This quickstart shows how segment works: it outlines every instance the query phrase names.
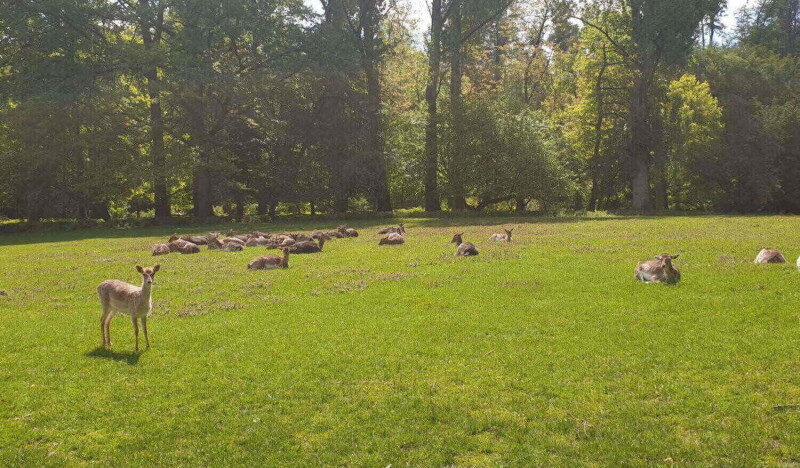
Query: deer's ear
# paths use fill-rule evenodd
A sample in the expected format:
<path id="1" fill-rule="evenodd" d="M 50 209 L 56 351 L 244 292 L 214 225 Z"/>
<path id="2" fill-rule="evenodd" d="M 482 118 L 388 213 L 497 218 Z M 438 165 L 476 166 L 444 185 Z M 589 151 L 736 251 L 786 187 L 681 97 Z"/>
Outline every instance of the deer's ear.
<path id="1" fill-rule="evenodd" d="M 153 271 L 154 273 L 159 271 L 160 269 L 160 264 L 158 264 L 153 267 Z"/>
<path id="2" fill-rule="evenodd" d="M 143 268 L 141 266 L 137 265 L 136 264 L 136 269 L 139 273 L 143 273 Z"/>
<path id="3" fill-rule="evenodd" d="M 673 258 L 671 259 L 675 259 L 681 256 L 680 255 L 680 254 L 676 254 L 671 256 Z"/>

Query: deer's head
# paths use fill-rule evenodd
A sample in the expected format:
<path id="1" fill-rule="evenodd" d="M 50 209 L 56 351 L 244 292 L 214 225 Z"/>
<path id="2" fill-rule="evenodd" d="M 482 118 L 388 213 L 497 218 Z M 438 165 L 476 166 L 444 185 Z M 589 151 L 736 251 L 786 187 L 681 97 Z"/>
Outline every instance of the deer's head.
<path id="1" fill-rule="evenodd" d="M 660 266 L 665 269 L 669 269 L 672 268 L 672 260 L 678 258 L 681 254 L 670 255 L 672 254 L 666 254 L 659 255 L 654 258 L 660 261 Z"/>
<path id="2" fill-rule="evenodd" d="M 464 232 L 456 234 L 455 234 L 450 242 L 459 245 L 464 242 L 462 237 L 464 233 Z"/>
<path id="3" fill-rule="evenodd" d="M 141 275 L 142 273 L 143 279 L 145 284 L 153 284 L 155 275 L 160 269 L 160 264 L 157 264 L 156 266 L 144 268 L 138 265 L 137 264 L 136 269 Z"/>

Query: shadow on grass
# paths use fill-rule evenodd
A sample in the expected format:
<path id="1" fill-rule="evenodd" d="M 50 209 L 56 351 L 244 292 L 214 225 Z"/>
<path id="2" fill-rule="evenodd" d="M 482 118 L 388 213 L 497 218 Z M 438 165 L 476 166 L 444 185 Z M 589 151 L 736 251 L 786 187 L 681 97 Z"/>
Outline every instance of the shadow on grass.
<path id="1" fill-rule="evenodd" d="M 130 365 L 136 365 L 140 358 L 141 354 L 136 352 L 117 352 L 102 347 L 98 347 L 90 352 L 84 353 L 87 357 L 105 359 L 116 361 L 123 361 Z"/>
<path id="2" fill-rule="evenodd" d="M 363 230 L 393 225 L 399 222 L 405 222 L 415 227 L 442 227 L 479 226 L 509 224 L 570 223 L 597 221 L 633 220 L 649 220 L 667 217 L 769 217 L 775 214 L 749 214 L 674 212 L 662 213 L 629 213 L 611 214 L 604 216 L 564 216 L 554 217 L 529 215 L 474 213 L 461 216 L 450 213 L 423 214 L 391 217 L 359 218 L 349 219 L 345 216 L 341 218 L 335 218 L 328 215 L 282 218 L 266 223 L 218 223 L 187 225 L 168 225 L 125 228 L 102 228 L 74 231 L 41 231 L 37 232 L 0 234 L 0 246 L 20 245 L 38 243 L 52 243 L 76 241 L 91 239 L 111 239 L 153 237 L 160 237 L 165 241 L 173 233 L 183 234 L 204 235 L 211 231 L 227 232 L 230 228 L 243 234 L 255 230 L 271 232 L 286 232 L 309 231 L 316 229 L 332 230 L 339 224 L 346 224 L 350 227 Z"/>

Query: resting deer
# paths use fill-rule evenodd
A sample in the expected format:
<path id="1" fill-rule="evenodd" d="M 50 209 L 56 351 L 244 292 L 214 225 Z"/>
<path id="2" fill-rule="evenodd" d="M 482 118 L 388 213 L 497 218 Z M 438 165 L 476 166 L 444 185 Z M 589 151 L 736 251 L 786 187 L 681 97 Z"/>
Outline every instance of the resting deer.
<path id="1" fill-rule="evenodd" d="M 500 241 L 511 242 L 512 240 L 512 231 L 514 230 L 513 228 L 509 230 L 505 229 L 504 228 L 505 234 L 495 233 L 490 237 L 491 242 L 492 241 Z"/>
<path id="2" fill-rule="evenodd" d="M 133 323 L 135 335 L 135 350 L 139 352 L 139 329 L 137 320 L 141 321 L 147 348 L 150 348 L 147 327 L 147 316 L 152 310 L 152 287 L 155 275 L 160 269 L 160 264 L 150 268 L 143 268 L 137 264 L 136 269 L 143 277 L 142 287 L 138 287 L 119 280 L 107 280 L 102 282 L 97 289 L 103 311 L 100 320 L 100 324 L 103 343 L 104 348 L 111 348 L 110 323 L 115 314 L 126 314 L 130 316 Z"/>
<path id="3" fill-rule="evenodd" d="M 782 253 L 777 250 L 767 248 L 763 248 L 759 253 L 756 258 L 754 263 L 758 264 L 775 263 L 786 263 L 786 260 Z"/>
<path id="4" fill-rule="evenodd" d="M 464 233 L 455 234 L 451 242 L 457 244 L 456 256 L 475 256 L 479 254 L 478 250 L 475 245 L 469 242 L 464 242 L 462 237 Z"/>
<path id="5" fill-rule="evenodd" d="M 394 232 L 387 235 L 379 240 L 379 245 L 399 245 L 404 244 L 405 241 L 403 235 Z"/>
<path id="6" fill-rule="evenodd" d="M 179 239 L 171 241 L 169 244 L 168 243 L 170 251 L 177 251 L 183 254 L 191 254 L 200 252 L 199 248 L 197 245 L 190 242 Z"/>
<path id="7" fill-rule="evenodd" d="M 358 233 L 355 229 L 349 228 L 348 229 L 346 225 L 341 225 L 337 227 L 337 229 L 343 236 L 344 237 L 358 237 Z"/>
<path id="8" fill-rule="evenodd" d="M 378 234 L 388 234 L 395 233 L 403 235 L 405 232 L 404 224 L 403 223 L 399 223 L 398 227 L 387 227 L 383 228 L 378 231 Z"/>
<path id="9" fill-rule="evenodd" d="M 323 246 L 326 240 L 330 240 L 326 235 L 318 240 L 318 244 L 312 241 L 308 241 L 298 242 L 288 247 L 289 250 L 293 253 L 300 254 L 311 253 L 315 253 L 322 252 Z"/>
<path id="10" fill-rule="evenodd" d="M 152 254 L 153 256 L 169 254 L 171 251 L 170 246 L 167 244 L 156 244 L 152 250 Z"/>
<path id="11" fill-rule="evenodd" d="M 283 249 L 284 254 L 283 257 L 275 255 L 266 255 L 255 258 L 248 265 L 248 269 L 261 270 L 266 270 L 280 268 L 288 268 L 289 264 L 289 256 L 290 252 L 288 248 Z"/>
<path id="12" fill-rule="evenodd" d="M 239 240 L 245 243 L 248 239 L 249 235 L 243 235 L 237 234 L 235 230 L 229 230 L 227 233 L 227 237 L 230 238 L 234 238 Z"/>
<path id="13" fill-rule="evenodd" d="M 656 256 L 654 260 L 643 261 L 638 264 L 635 270 L 635 279 L 648 283 L 663 283 L 674 284 L 681 280 L 681 274 L 672 264 L 672 260 L 678 258 L 680 254 L 671 255 L 669 254 L 664 254 Z"/>
<path id="14" fill-rule="evenodd" d="M 204 236 L 185 235 L 180 237 L 181 240 L 187 241 L 193 243 L 197 245 L 206 245 L 207 243 L 207 238 Z"/>

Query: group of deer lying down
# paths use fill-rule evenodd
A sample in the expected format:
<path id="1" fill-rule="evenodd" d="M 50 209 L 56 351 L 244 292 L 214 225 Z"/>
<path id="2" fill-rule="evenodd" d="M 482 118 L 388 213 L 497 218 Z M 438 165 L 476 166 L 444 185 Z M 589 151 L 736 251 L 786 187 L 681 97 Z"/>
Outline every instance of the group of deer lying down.
<path id="1" fill-rule="evenodd" d="M 151 252 L 153 256 L 178 252 L 188 254 L 200 252 L 199 245 L 206 245 L 208 249 L 229 252 L 243 251 L 247 247 L 263 247 L 282 250 L 283 255 L 265 255 L 257 257 L 248 263 L 247 268 L 253 270 L 268 270 L 289 267 L 289 253 L 302 254 L 322 252 L 325 242 L 338 238 L 359 237 L 358 231 L 341 224 L 335 231 L 315 231 L 310 234 L 273 234 L 257 231 L 242 236 L 230 230 L 222 240 L 220 232 L 212 232 L 205 236 L 189 235 L 180 236 L 172 235 L 166 243 L 156 245 Z M 97 288 L 102 308 L 100 323 L 103 347 L 111 348 L 110 323 L 115 314 L 129 315 L 132 320 L 135 334 L 135 350 L 139 352 L 139 320 L 144 333 L 146 348 L 150 347 L 147 329 L 147 317 L 152 309 L 152 287 L 156 273 L 160 270 L 160 265 L 146 268 L 137 265 L 136 269 L 142 276 L 142 286 L 137 286 L 118 280 L 105 280 Z M 672 261 L 681 255 L 664 253 L 651 260 L 639 262 L 634 272 L 635 279 L 647 283 L 661 283 L 674 284 L 680 281 L 682 273 L 674 267 Z M 377 245 L 401 245 L 405 243 L 406 229 L 401 222 L 397 227 L 387 227 L 379 230 L 378 234 L 383 235 Z M 480 253 L 474 244 L 463 240 L 464 231 L 454 235 L 450 243 L 456 244 L 456 256 L 476 256 Z M 786 263 L 785 257 L 777 250 L 766 248 L 760 251 L 755 260 L 756 264 L 773 263 Z M 504 229 L 505 233 L 494 233 L 489 241 L 512 242 L 512 229 Z M 800 271 L 800 257 L 796 265 Z"/>

